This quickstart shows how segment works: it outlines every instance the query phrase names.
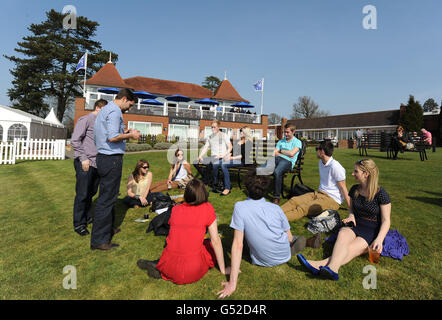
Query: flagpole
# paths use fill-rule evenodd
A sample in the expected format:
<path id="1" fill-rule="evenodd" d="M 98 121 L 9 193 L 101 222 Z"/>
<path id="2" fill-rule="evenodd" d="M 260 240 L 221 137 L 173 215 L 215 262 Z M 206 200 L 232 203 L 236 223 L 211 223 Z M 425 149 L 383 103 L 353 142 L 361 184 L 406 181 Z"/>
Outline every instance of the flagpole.
<path id="1" fill-rule="evenodd" d="M 262 92 L 261 107 L 261 116 L 263 113 L 263 104 L 264 88 L 264 78 L 262 78 Z"/>
<path id="2" fill-rule="evenodd" d="M 86 92 L 85 87 L 86 83 L 87 67 L 88 49 L 87 51 L 86 49 L 85 65 L 84 81 L 83 96 L 85 99 L 86 97 Z"/>

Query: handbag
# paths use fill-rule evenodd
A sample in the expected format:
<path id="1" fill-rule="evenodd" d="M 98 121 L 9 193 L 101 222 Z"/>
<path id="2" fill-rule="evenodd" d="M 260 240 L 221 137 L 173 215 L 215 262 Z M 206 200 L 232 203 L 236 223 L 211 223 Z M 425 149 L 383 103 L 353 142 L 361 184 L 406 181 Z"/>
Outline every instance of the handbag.
<path id="1" fill-rule="evenodd" d="M 343 226 L 339 214 L 336 210 L 325 210 L 319 215 L 311 219 L 307 226 L 307 229 L 314 234 L 319 233 L 330 232 Z"/>
<path id="2" fill-rule="evenodd" d="M 161 209 L 168 208 L 175 205 L 176 204 L 174 200 L 172 200 L 168 194 L 166 195 L 165 195 L 160 192 L 156 192 L 158 193 L 152 193 L 152 204 L 150 210 L 152 212 L 156 211 Z"/>

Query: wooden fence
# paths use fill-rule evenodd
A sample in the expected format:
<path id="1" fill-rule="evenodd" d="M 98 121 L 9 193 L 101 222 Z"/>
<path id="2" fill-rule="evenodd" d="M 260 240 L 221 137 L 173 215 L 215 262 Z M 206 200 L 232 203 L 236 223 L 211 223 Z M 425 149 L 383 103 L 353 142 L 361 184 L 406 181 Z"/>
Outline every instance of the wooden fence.
<path id="1" fill-rule="evenodd" d="M 14 142 L 0 142 L 0 164 L 15 164 L 16 160 L 65 160 L 65 140 L 33 139 L 29 140 L 23 139 L 14 139 Z"/>

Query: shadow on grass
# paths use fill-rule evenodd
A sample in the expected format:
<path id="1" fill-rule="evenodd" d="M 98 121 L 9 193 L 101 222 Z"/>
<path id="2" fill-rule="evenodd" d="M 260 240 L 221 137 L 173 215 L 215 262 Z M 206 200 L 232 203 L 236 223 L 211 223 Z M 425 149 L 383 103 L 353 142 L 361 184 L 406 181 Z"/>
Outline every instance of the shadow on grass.
<path id="1" fill-rule="evenodd" d="M 364 156 L 361 158 L 368 159 L 366 158 L 373 159 L 380 159 L 384 160 L 399 161 L 414 161 L 417 159 L 413 159 L 400 157 L 399 153 L 397 159 L 398 160 L 395 160 L 387 158 L 387 156 L 371 155 L 369 154 L 368 156 Z"/>
<path id="2" fill-rule="evenodd" d="M 113 227 L 115 228 L 119 228 L 122 224 L 126 216 L 127 212 L 129 209 L 129 207 L 124 203 L 122 199 L 118 199 L 114 209 L 115 211 Z"/>
<path id="3" fill-rule="evenodd" d="M 116 206 L 115 204 L 114 211 L 114 215 L 113 228 L 118 228 L 122 225 L 127 213 L 127 212 L 130 208 L 124 203 L 122 199 L 117 199 Z M 97 198 L 93 200 L 92 209 L 92 217 L 94 216 Z"/>
<path id="4" fill-rule="evenodd" d="M 233 241 L 234 231 L 229 225 L 225 224 L 221 224 L 217 226 L 219 231 L 222 235 L 222 239 L 223 251 L 227 253 L 231 253 L 231 249 Z M 244 236 L 243 242 L 243 246 L 242 259 L 250 263 L 252 263 L 250 256 L 250 251 L 246 240 Z M 227 266 L 227 261 L 226 264 Z"/>
<path id="5" fill-rule="evenodd" d="M 420 191 L 433 195 L 442 197 L 442 193 L 433 192 L 424 190 L 420 190 Z"/>
<path id="6" fill-rule="evenodd" d="M 429 204 L 437 205 L 442 207 L 442 198 L 438 198 L 422 197 L 406 197 L 407 199 L 419 201 L 424 203 Z"/>

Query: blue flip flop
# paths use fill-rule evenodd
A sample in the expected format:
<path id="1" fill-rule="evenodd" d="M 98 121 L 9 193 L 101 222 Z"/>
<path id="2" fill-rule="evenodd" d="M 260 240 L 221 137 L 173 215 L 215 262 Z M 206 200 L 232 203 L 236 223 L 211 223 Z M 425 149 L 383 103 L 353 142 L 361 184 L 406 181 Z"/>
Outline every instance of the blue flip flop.
<path id="1" fill-rule="evenodd" d="M 297 258 L 301 265 L 302 265 L 309 271 L 314 275 L 318 275 L 320 271 L 320 270 L 317 269 L 310 265 L 302 254 L 298 254 L 297 257 Z"/>
<path id="2" fill-rule="evenodd" d="M 337 273 L 332 270 L 327 266 L 323 267 L 323 266 L 320 267 L 320 271 L 319 273 L 320 275 L 335 281 L 339 280 L 339 276 L 338 273 Z"/>

